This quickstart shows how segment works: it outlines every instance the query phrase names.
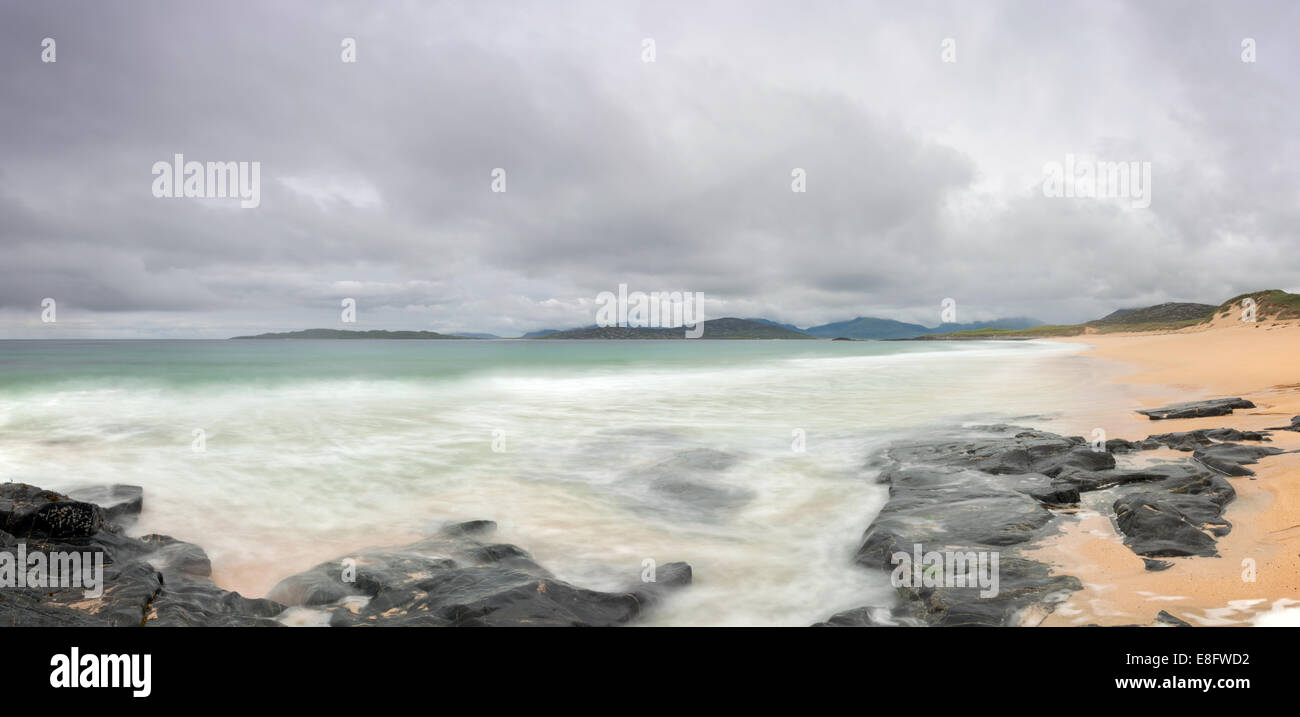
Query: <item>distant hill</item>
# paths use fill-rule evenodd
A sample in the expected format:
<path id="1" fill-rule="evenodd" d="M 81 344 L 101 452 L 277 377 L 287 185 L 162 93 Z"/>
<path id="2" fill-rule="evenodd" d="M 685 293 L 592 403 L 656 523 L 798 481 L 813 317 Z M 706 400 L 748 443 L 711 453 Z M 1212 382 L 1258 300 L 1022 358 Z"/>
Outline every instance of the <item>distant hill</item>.
<path id="1" fill-rule="evenodd" d="M 448 336 L 454 337 L 477 339 L 499 339 L 503 337 L 488 333 L 457 332 Z"/>
<path id="2" fill-rule="evenodd" d="M 1162 323 L 1189 321 L 1199 321 L 1209 318 L 1216 309 L 1215 305 L 1181 302 L 1169 302 L 1147 307 L 1132 309 L 1119 309 L 1104 317 L 1088 322 L 1089 326 L 1105 326 Z"/>
<path id="3" fill-rule="evenodd" d="M 743 320 L 756 322 L 776 326 L 801 333 L 808 333 L 805 331 L 792 324 L 778 322 L 763 318 L 759 318 L 748 318 Z"/>
<path id="4" fill-rule="evenodd" d="M 299 331 L 278 333 L 267 333 L 250 336 L 237 336 L 232 339 L 438 339 L 459 340 L 465 337 L 451 335 L 447 335 L 426 331 L 397 331 L 377 330 L 359 331 L 328 329 L 311 329 Z"/>
<path id="5" fill-rule="evenodd" d="M 543 329 L 525 333 L 520 337 L 525 339 L 534 338 L 539 338 L 562 332 L 573 331 L 584 329 L 590 329 L 598 327 L 594 324 L 582 327 L 571 329 Z"/>
<path id="6" fill-rule="evenodd" d="M 803 331 L 809 334 L 824 338 L 887 339 L 905 339 L 931 335 L 985 329 L 1024 329 L 1039 325 L 1043 323 L 1032 318 L 1016 317 L 984 322 L 958 323 L 944 323 L 933 329 L 922 325 L 872 317 L 859 317 L 849 321 L 836 322 L 808 328 Z"/>
<path id="7" fill-rule="evenodd" d="M 1020 330 L 986 329 L 920 336 L 918 340 L 1026 339 L 1082 335 L 1086 333 L 1104 333 L 1158 331 L 1172 331 L 1207 323 L 1217 317 L 1228 317 L 1242 310 L 1241 302 L 1248 297 L 1256 301 L 1256 313 L 1259 320 L 1271 319 L 1275 320 L 1300 319 L 1300 296 L 1279 290 L 1264 290 L 1237 296 L 1218 306 L 1187 302 L 1170 302 L 1141 308 L 1117 310 L 1102 318 L 1076 325 L 1044 325 Z"/>
<path id="8" fill-rule="evenodd" d="M 770 323 L 729 317 L 704 321 L 703 339 L 792 339 L 813 340 L 813 336 Z M 639 328 L 614 326 L 610 327 L 592 327 L 555 332 L 536 337 L 542 340 L 588 339 L 621 340 L 662 340 L 685 339 L 685 328 Z"/>
<path id="9" fill-rule="evenodd" d="M 807 328 L 804 333 L 823 338 L 836 338 L 840 337 L 866 339 L 910 338 L 933 332 L 933 330 L 922 325 L 871 317 L 859 317 L 851 320 L 835 322 Z"/>

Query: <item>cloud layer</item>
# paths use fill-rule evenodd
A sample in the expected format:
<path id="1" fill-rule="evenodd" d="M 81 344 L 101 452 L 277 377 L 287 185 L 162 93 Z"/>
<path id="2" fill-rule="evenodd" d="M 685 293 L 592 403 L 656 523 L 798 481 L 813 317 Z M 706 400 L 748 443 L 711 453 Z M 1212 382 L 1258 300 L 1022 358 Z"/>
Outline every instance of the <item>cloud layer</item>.
<path id="1" fill-rule="evenodd" d="M 1300 62 L 1290 28 L 1300 26 L 1300 5 L 1272 3 L 753 3 L 74 3 L 6 4 L 0 13 L 0 336 L 220 337 L 256 331 L 338 326 L 341 298 L 357 298 L 359 327 L 518 333 L 592 323 L 595 295 L 625 282 L 634 289 L 703 291 L 709 315 L 761 316 L 806 325 L 870 314 L 936 324 L 942 298 L 956 298 L 961 321 L 1022 314 L 1062 323 L 1165 300 L 1217 301 L 1256 288 L 1296 288 L 1300 145 L 1293 127 Z M 1044 197 L 1043 166 L 1068 155 L 1152 164 L 1151 207 L 1136 210 L 1124 201 Z M 261 205 L 239 210 L 237 200 L 154 198 L 150 167 L 178 153 L 190 160 L 261 162 Z M 58 324 L 39 321 L 44 296 L 58 300 Z M 356 38 L 357 63 L 341 62 L 341 42 Z M 490 191 L 494 168 L 506 169 L 507 192 Z M 56 39 L 57 62 L 42 63 L 41 42 Z M 794 168 L 806 171 L 807 192 L 790 191 Z M 1241 61 L 1244 38 L 1255 41 L 1256 62 Z M 645 38 L 654 39 L 655 62 L 642 61 Z M 946 38 L 955 41 L 956 62 L 941 57 Z"/>

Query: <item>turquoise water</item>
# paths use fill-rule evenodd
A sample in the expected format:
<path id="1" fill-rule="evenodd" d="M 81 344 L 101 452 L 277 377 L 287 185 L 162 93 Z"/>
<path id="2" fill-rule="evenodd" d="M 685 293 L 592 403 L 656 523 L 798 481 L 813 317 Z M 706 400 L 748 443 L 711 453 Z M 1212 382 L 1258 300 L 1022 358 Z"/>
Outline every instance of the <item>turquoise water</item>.
<path id="1" fill-rule="evenodd" d="M 203 545 L 212 556 L 217 583 L 253 595 L 265 594 L 279 578 L 363 547 L 406 543 L 444 521 L 486 518 L 500 522 L 500 540 L 521 545 L 562 578 L 597 588 L 616 589 L 639 576 L 643 560 L 691 562 L 697 581 L 651 617 L 651 624 L 805 625 L 847 608 L 891 600 L 884 577 L 853 568 L 848 559 L 885 495 L 865 466 L 872 449 L 924 426 L 1060 412 L 1099 397 L 1098 371 L 1068 344 L 781 341 L 243 341 L 0 341 L 0 477 L 62 490 L 85 484 L 124 482 L 145 486 L 146 508 L 136 532 L 163 532 Z"/>

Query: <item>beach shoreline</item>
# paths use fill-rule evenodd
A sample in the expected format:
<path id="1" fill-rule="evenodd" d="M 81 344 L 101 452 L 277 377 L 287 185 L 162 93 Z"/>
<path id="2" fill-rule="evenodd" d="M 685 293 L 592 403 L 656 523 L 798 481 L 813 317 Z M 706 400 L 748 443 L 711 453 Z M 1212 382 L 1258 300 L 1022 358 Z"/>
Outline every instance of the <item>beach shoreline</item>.
<path id="1" fill-rule="evenodd" d="M 1287 453 L 1263 459 L 1254 469 L 1257 475 L 1229 478 L 1237 496 L 1223 513 L 1233 530 L 1218 541 L 1219 557 L 1169 558 L 1173 566 L 1161 571 L 1147 570 L 1143 560 L 1124 545 L 1106 510 L 1093 510 L 1086 501 L 1058 535 L 1046 539 L 1031 555 L 1083 580 L 1084 586 L 1038 624 L 1046 626 L 1152 624 L 1162 609 L 1198 626 L 1300 624 L 1300 477 L 1300 453 Z M 1121 406 L 1100 422 L 1108 437 L 1138 440 L 1149 434 L 1226 427 L 1242 430 L 1261 430 L 1287 425 L 1300 411 L 1300 379 L 1295 375 L 1292 358 L 1300 354 L 1300 321 L 1233 322 L 1224 320 L 1182 331 L 1126 334 L 1098 334 L 1050 340 L 1090 344 L 1080 355 L 1122 362 L 1131 370 L 1112 379 L 1135 389 L 1140 405 Z M 1152 421 L 1134 412 L 1167 403 L 1169 390 L 1178 392 L 1180 401 L 1239 396 L 1254 402 L 1257 408 L 1238 410 L 1228 416 Z M 1300 450 L 1300 433 L 1274 430 L 1269 445 L 1288 451 Z M 1093 427 L 1077 424 L 1070 427 L 1086 436 Z"/>

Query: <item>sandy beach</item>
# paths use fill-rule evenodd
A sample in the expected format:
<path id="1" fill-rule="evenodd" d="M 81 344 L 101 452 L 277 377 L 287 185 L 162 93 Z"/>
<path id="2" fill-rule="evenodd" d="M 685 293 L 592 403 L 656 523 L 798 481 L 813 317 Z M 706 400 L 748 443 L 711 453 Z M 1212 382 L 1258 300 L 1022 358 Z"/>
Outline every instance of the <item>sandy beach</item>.
<path id="1" fill-rule="evenodd" d="M 1233 530 L 1218 543 L 1220 557 L 1171 558 L 1174 567 L 1158 572 L 1146 570 L 1143 560 L 1125 547 L 1107 515 L 1091 509 L 1087 500 L 1059 535 L 1046 541 L 1032 556 L 1058 565 L 1061 572 L 1080 577 L 1085 586 L 1040 623 L 1046 626 L 1151 624 L 1162 609 L 1196 626 L 1300 624 L 1300 465 L 1300 452 L 1263 458 L 1254 468 L 1257 476 L 1229 478 L 1238 495 L 1224 513 Z M 1115 379 L 1133 385 L 1141 405 L 1121 406 L 1102 423 L 1109 437 L 1137 440 L 1150 434 L 1222 427 L 1256 430 L 1288 425 L 1292 416 L 1300 414 L 1300 374 L 1295 367 L 1300 351 L 1300 322 L 1263 320 L 1254 324 L 1221 318 L 1205 326 L 1173 332 L 1132 334 L 1091 334 L 1066 340 L 1091 344 L 1085 354 L 1121 362 L 1130 370 Z M 1257 407 L 1217 417 L 1152 421 L 1132 411 L 1167 404 L 1170 389 L 1179 392 L 1179 401 L 1238 396 L 1253 401 Z M 1274 430 L 1271 445 L 1287 450 L 1300 449 L 1300 433 Z M 1071 426 L 1083 436 L 1096 424 Z M 1143 398 L 1144 387 L 1151 387 L 1151 398 Z"/>

